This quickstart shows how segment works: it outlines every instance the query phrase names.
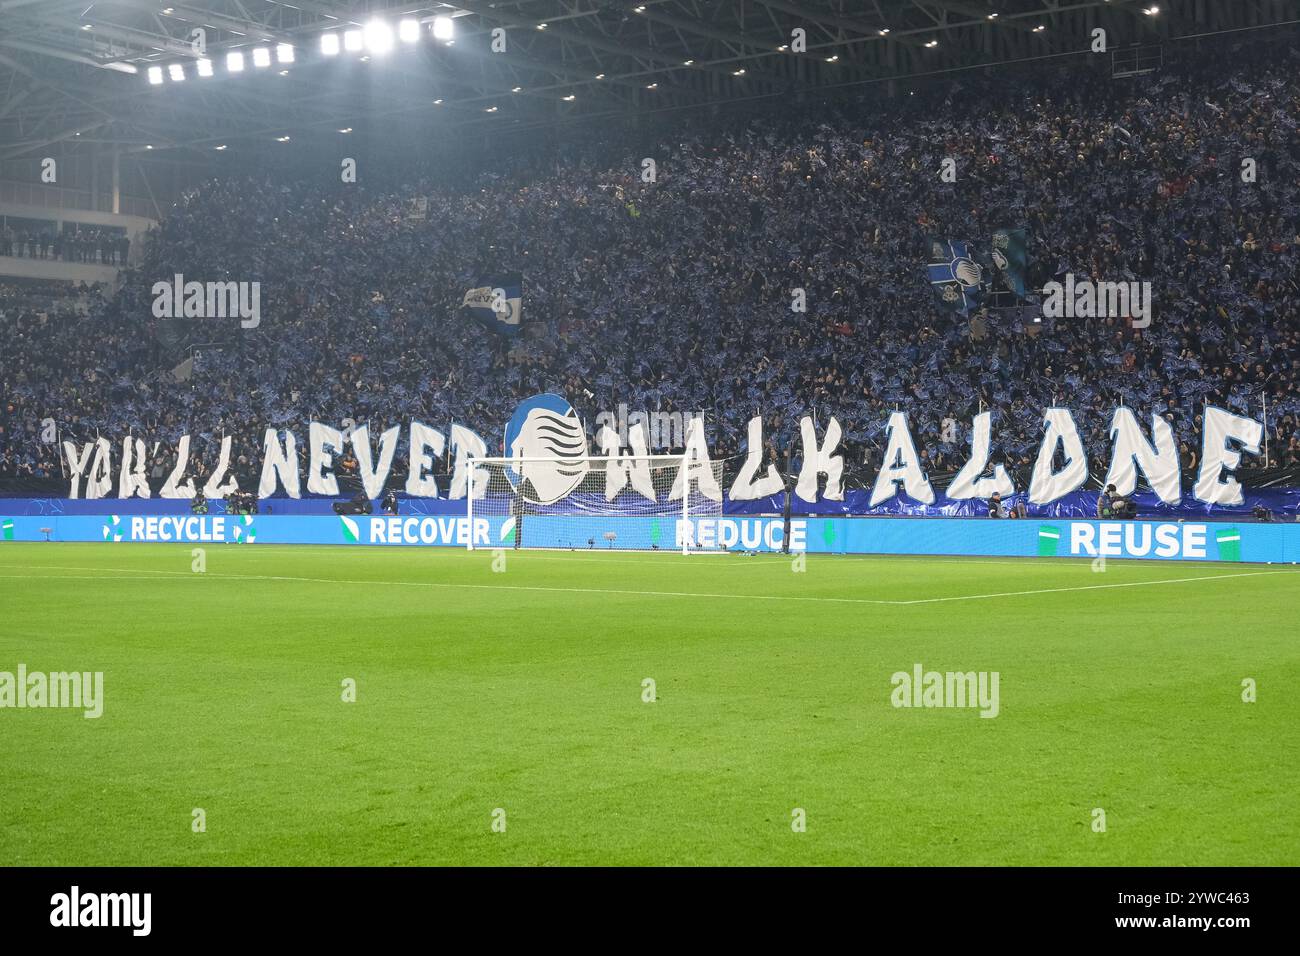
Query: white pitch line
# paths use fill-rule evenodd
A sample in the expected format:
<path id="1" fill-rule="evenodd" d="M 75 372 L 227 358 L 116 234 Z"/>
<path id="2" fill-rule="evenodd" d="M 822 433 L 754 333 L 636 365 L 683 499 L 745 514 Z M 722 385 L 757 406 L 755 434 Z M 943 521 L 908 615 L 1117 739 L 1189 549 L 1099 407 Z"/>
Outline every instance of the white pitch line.
<path id="1" fill-rule="evenodd" d="M 836 563 L 891 561 L 904 564 L 913 563 L 1018 567 L 1022 569 L 1054 570 L 1061 567 L 1077 567 L 1095 560 L 1095 556 L 1046 556 L 1028 555 L 1005 560 L 998 556 L 964 555 L 878 554 L 847 554 L 827 552 L 764 552 L 751 556 L 758 560 L 740 561 L 740 552 L 731 552 L 737 559 L 727 565 L 728 569 L 763 567 L 784 569 L 786 560 L 801 554 L 818 562 L 827 559 Z M 612 557 L 619 563 L 663 564 L 665 557 L 681 556 L 680 551 L 671 548 L 656 553 L 628 550 L 575 549 L 566 554 L 564 549 L 504 549 L 521 561 L 557 561 L 595 564 Z M 257 556 L 270 558 L 285 553 L 337 553 L 341 550 L 372 552 L 391 549 L 381 545 L 319 545 L 268 543 L 249 547 L 231 542 L 130 542 L 175 547 L 202 544 L 206 547 L 240 549 L 240 559 Z M 462 547 L 437 546 L 405 546 L 403 552 L 423 558 L 461 559 L 470 554 L 491 554 L 492 548 L 479 548 L 473 553 Z M 1119 567 L 1133 568 L 1162 562 L 1137 558 L 1107 558 Z M 1208 565 L 1237 563 L 1206 561 Z M 101 543 L 97 542 L 55 542 L 60 543 Z M 40 542 L 18 542 L 22 544 L 35 544 Z"/>
<path id="2" fill-rule="evenodd" d="M 204 579 L 282 581 L 336 585 L 373 585 L 457 589 L 500 590 L 606 594 L 720 599 L 767 600 L 805 602 L 821 602 L 886 605 L 900 603 L 895 601 L 855 598 L 773 595 L 747 595 L 719 593 L 590 588 L 574 588 L 515 585 L 495 585 L 441 582 L 332 579 L 291 576 L 223 574 L 209 572 L 169 571 L 153 571 L 149 573 L 173 575 L 197 580 Z M 95 576 L 51 575 L 4 575 L 10 577 L 52 580 L 67 578 L 79 580 L 84 579 L 115 580 L 120 576 L 111 573 Z M 130 573 L 145 569 L 91 568 L 61 566 L 53 569 L 90 570 Z"/>
<path id="3" fill-rule="evenodd" d="M 500 590 L 565 593 L 585 593 L 664 597 L 858 604 L 888 606 L 910 606 L 936 603 L 1094 590 L 1152 586 L 1292 573 L 1285 570 L 1248 572 L 1173 579 L 1041 589 L 908 600 L 891 600 L 820 596 L 762 595 L 599 588 L 576 588 L 517 585 L 498 585 L 440 582 L 332 579 L 295 576 L 248 575 L 156 570 L 149 573 L 201 579 L 285 581 L 334 585 L 380 585 L 453 589 Z M 93 579 L 113 580 L 115 573 L 131 574 L 134 580 L 142 569 L 28 566 L 37 569 L 64 570 L 85 570 L 111 572 Z M 69 576 L 12 575 L 11 577 L 45 578 L 51 580 Z"/>
<path id="4" fill-rule="evenodd" d="M 855 555 L 815 552 L 794 552 L 790 554 L 763 552 L 750 561 L 735 560 L 727 565 L 729 570 L 760 567 L 784 569 L 788 559 L 801 553 L 819 563 L 824 559 L 836 563 L 892 561 L 903 564 L 918 562 L 964 566 L 1002 566 L 1029 569 L 1055 570 L 1061 567 L 1077 567 L 1096 559 L 1093 555 L 1041 557 L 1030 555 L 1005 561 L 991 556 L 967 555 L 905 555 L 871 554 Z M 575 551 L 569 554 L 546 553 L 530 549 L 519 551 L 508 549 L 513 557 L 525 562 L 550 561 L 597 564 L 612 557 L 620 564 L 657 564 L 663 567 L 665 557 L 681 556 L 679 551 L 671 550 L 652 555 L 644 552 L 624 551 Z M 362 548 L 371 553 L 384 546 L 360 545 L 355 546 L 341 545 L 264 544 L 249 548 L 231 543 L 205 543 L 213 548 L 241 548 L 241 559 L 252 557 L 274 558 L 284 553 L 337 553 L 341 550 Z M 421 558 L 461 559 L 470 554 L 491 554 L 491 548 L 469 552 L 465 548 L 409 546 L 403 550 Z M 1146 566 L 1156 562 L 1134 558 L 1108 558 L 1112 562 L 1124 568 Z M 195 542 L 150 542 L 166 546 L 189 545 Z"/>
<path id="5" fill-rule="evenodd" d="M 1284 570 L 1262 571 L 1161 580 L 1040 589 L 1011 592 L 999 592 L 986 594 L 931 598 L 892 602 L 901 605 L 911 605 L 1017 596 L 1026 596 L 1038 594 L 1122 588 L 1216 580 L 1266 575 L 1292 573 Z"/>
<path id="6" fill-rule="evenodd" d="M 62 580 L 146 580 L 157 581 L 157 578 L 141 574 L 85 575 L 34 575 L 12 574 L 0 574 L 0 579 L 20 579 L 49 581 Z"/>
<path id="7" fill-rule="evenodd" d="M 161 570 L 144 568 L 117 568 L 98 566 L 78 566 L 62 565 L 52 566 L 30 565 L 12 566 L 0 565 L 0 567 L 18 567 L 42 570 L 67 570 L 90 571 L 104 571 L 141 574 L 154 574 L 187 575 L 197 573 L 190 571 Z M 32 575 L 28 577 L 41 577 Z"/>

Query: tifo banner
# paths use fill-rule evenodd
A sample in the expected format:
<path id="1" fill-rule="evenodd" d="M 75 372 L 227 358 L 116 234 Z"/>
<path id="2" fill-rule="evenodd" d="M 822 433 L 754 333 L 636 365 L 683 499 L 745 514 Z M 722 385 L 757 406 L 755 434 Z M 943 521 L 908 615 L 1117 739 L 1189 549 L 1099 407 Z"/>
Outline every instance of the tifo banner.
<path id="1" fill-rule="evenodd" d="M 959 555 L 1040 558 L 1101 558 L 1290 564 L 1300 563 L 1300 524 L 1269 524 L 1139 521 L 1032 520 L 864 518 L 790 518 L 788 546 L 782 517 L 715 516 L 693 519 L 608 515 L 597 520 L 579 515 L 534 515 L 525 519 L 528 547 L 579 550 L 680 550 L 684 534 L 698 550 L 848 554 Z M 98 515 L 0 518 L 0 544 L 13 541 L 81 541 L 249 545 L 292 544 L 468 547 L 489 549 L 513 547 L 514 520 L 503 516 L 429 515 L 393 516 Z"/>
<path id="2" fill-rule="evenodd" d="M 466 291 L 461 307 L 473 318 L 497 333 L 510 336 L 517 335 L 520 330 L 522 294 L 522 280 L 519 273 L 481 279 L 479 285 Z"/>
<path id="3" fill-rule="evenodd" d="M 396 424 L 383 431 L 375 448 L 367 424 L 344 431 L 318 421 L 309 424 L 306 474 L 299 463 L 299 438 L 292 431 L 264 430 L 257 498 L 340 495 L 334 463 L 350 445 L 364 497 L 375 500 L 388 488 L 399 445 L 410 464 L 401 487 L 410 499 L 465 498 L 474 460 L 489 456 L 489 442 L 469 428 L 453 423 L 446 432 L 414 420 L 404 429 Z M 1026 488 L 1017 488 L 1006 468 L 993 462 L 993 415 L 987 411 L 973 418 L 967 463 L 942 487 L 936 487 L 924 468 L 905 412 L 890 412 L 885 426 L 886 442 L 870 493 L 850 503 L 854 514 L 872 513 L 883 506 L 895 513 L 910 505 L 956 514 L 998 495 L 1005 501 L 1020 493 L 1035 510 L 1078 497 L 1096 462 L 1089 462 L 1075 417 L 1068 408 L 1053 407 L 1042 412 L 1040 446 Z M 1245 491 L 1234 475 L 1245 455 L 1260 456 L 1265 427 L 1258 421 L 1208 404 L 1204 407 L 1199 472 L 1190 487 L 1184 487 L 1172 425 L 1152 414 L 1148 431 L 1133 410 L 1121 405 L 1110 416 L 1111 452 L 1104 482 L 1124 498 L 1134 494 L 1140 474 L 1150 487 L 1151 503 L 1179 509 L 1189 501 L 1209 507 L 1239 507 L 1246 503 Z M 578 493 L 588 454 L 614 459 L 646 454 L 647 438 L 642 422 L 622 433 L 607 426 L 599 428 L 594 441 L 577 411 L 561 396 L 545 393 L 526 400 L 504 419 L 507 454 L 555 458 L 555 467 L 532 465 L 529 476 L 510 473 L 512 482 L 526 478 L 534 493 L 553 503 Z M 71 499 L 130 498 L 152 498 L 145 467 L 160 449 L 147 450 L 142 439 L 127 436 L 121 441 L 119 458 L 106 436 L 79 445 L 67 440 L 62 446 Z M 832 415 L 820 431 L 810 415 L 798 419 L 798 472 L 792 487 L 792 510 L 807 512 L 846 502 L 841 423 Z M 700 484 L 699 493 L 732 503 L 769 500 L 786 491 L 786 483 L 764 451 L 764 415 L 758 413 L 748 423 L 745 459 L 726 488 Z M 242 489 L 231 471 L 231 437 L 226 436 L 200 490 L 191 476 L 190 435 L 178 440 L 169 475 L 157 494 L 164 499 L 192 499 L 199 490 L 212 501 Z M 709 475 L 710 454 L 703 416 L 695 415 L 685 429 L 683 458 L 671 495 Z M 632 489 L 607 491 L 608 502 L 619 494 L 651 496 L 656 492 L 633 484 Z M 434 469 L 445 454 L 450 463 L 450 479 L 440 483 Z"/>
<path id="4" fill-rule="evenodd" d="M 1146 518 L 1217 520 L 1252 517 L 1257 509 L 1263 509 L 1272 520 L 1291 520 L 1300 513 L 1300 487 L 1285 488 L 1243 489 L 1244 499 L 1237 506 L 1198 501 L 1188 490 L 1177 502 L 1163 502 L 1154 491 L 1138 491 L 1130 495 L 1139 516 Z M 795 497 L 790 504 L 795 515 L 907 517 L 988 517 L 989 503 L 982 499 L 951 499 L 944 495 L 928 506 L 901 495 L 873 505 L 869 491 L 848 490 L 841 501 L 820 500 L 807 502 Z M 1073 492 L 1047 504 L 1031 504 L 1024 492 L 1001 498 L 1004 509 L 1013 514 L 1023 503 L 1027 515 L 1056 518 L 1097 518 L 1097 491 Z M 778 494 L 754 500 L 725 501 L 724 511 L 729 514 L 748 515 L 782 513 L 785 496 Z M 116 506 L 117 499 L 106 499 L 100 509 Z M 147 509 L 150 502 L 140 502 Z"/>

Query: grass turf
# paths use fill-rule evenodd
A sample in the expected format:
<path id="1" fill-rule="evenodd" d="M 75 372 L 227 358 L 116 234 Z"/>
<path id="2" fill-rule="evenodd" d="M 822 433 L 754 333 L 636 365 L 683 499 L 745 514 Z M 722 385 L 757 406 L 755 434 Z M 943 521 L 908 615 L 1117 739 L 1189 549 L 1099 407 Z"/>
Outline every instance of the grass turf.
<path id="1" fill-rule="evenodd" d="M 104 671 L 105 712 L 97 721 L 68 710 L 0 709 L 0 859 L 9 864 L 1176 864 L 1300 864 L 1295 733 L 1300 717 L 1295 568 L 1112 561 L 1097 575 L 1086 561 L 809 557 L 803 574 L 786 557 L 507 552 L 505 572 L 493 573 L 491 553 L 411 548 L 208 546 L 205 573 L 193 573 L 190 545 L 0 544 L 0 671 Z M 927 670 L 1000 672 L 1000 716 L 982 720 L 975 710 L 893 708 L 890 676 L 919 662 Z M 1258 681 L 1258 703 L 1241 701 L 1245 677 Z M 343 679 L 357 681 L 357 702 L 341 702 Z M 793 808 L 806 810 L 807 832 L 791 831 Z M 207 832 L 191 832 L 192 809 L 205 810 Z M 642 702 L 642 679 L 657 682 L 658 701 Z M 1093 832 L 1093 808 L 1105 810 L 1106 833 Z M 495 809 L 505 810 L 506 832 L 492 832 Z"/>

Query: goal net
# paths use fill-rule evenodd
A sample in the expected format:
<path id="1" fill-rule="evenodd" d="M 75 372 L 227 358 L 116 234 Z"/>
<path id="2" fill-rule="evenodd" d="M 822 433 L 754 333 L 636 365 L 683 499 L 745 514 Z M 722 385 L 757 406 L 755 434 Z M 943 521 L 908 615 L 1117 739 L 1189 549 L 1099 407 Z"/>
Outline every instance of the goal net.
<path id="1" fill-rule="evenodd" d="M 472 529 L 486 519 L 486 533 L 470 533 L 468 548 L 482 547 L 485 536 L 493 548 L 542 548 L 584 550 L 637 550 L 688 553 L 698 550 L 697 523 L 722 515 L 721 462 L 703 461 L 680 455 L 631 455 L 624 457 L 588 457 L 561 460 L 551 457 L 477 458 L 468 463 L 467 512 Z"/>

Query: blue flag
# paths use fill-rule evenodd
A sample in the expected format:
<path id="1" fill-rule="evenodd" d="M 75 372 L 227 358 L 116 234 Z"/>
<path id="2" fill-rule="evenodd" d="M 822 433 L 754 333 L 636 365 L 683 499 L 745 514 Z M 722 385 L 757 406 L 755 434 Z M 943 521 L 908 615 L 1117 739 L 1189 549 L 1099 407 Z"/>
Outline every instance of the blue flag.
<path id="1" fill-rule="evenodd" d="M 947 308 L 965 314 L 979 304 L 983 270 L 971 255 L 966 241 L 930 238 L 929 243 L 930 259 L 927 268 L 928 277 L 941 303 Z"/>
<path id="2" fill-rule="evenodd" d="M 502 335 L 515 336 L 520 332 L 522 276 L 517 273 L 481 279 L 479 285 L 466 291 L 461 307 L 473 318 Z"/>

